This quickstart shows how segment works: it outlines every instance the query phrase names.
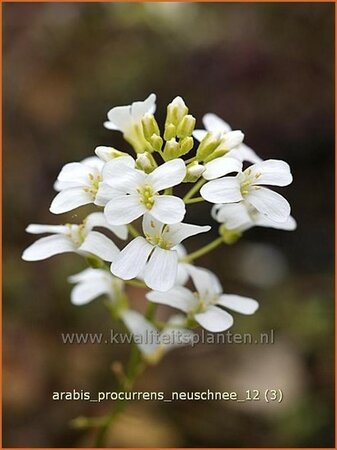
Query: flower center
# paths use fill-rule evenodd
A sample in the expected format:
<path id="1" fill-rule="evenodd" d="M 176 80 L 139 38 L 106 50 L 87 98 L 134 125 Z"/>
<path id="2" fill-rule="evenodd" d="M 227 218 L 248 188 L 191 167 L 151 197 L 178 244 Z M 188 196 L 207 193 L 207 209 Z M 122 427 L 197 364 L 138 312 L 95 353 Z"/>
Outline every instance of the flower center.
<path id="1" fill-rule="evenodd" d="M 154 203 L 154 197 L 156 193 L 154 192 L 153 188 L 149 185 L 145 185 L 140 188 L 137 189 L 140 198 L 140 202 L 149 210 L 153 207 Z"/>
<path id="2" fill-rule="evenodd" d="M 195 292 L 194 295 L 198 303 L 194 309 L 193 313 L 196 314 L 205 312 L 207 308 L 211 305 L 215 305 L 216 304 L 218 300 L 218 296 L 212 293 L 206 292 L 206 293 L 202 298 L 198 292 Z"/>
<path id="3" fill-rule="evenodd" d="M 86 236 L 85 235 L 85 226 L 84 224 L 78 225 L 71 224 L 67 224 L 67 226 L 69 230 L 67 234 L 68 237 L 72 240 L 74 244 L 78 247 L 82 244 Z"/>
<path id="4" fill-rule="evenodd" d="M 96 195 L 99 187 L 100 182 L 101 184 L 102 179 L 101 175 L 97 174 L 95 175 L 91 173 L 88 175 L 89 181 L 89 185 L 83 188 L 84 192 L 90 193 L 93 197 L 94 199 Z"/>
<path id="5" fill-rule="evenodd" d="M 247 196 L 252 188 L 257 189 L 259 189 L 259 187 L 254 185 L 253 187 L 252 185 L 261 175 L 261 173 L 255 173 L 254 175 L 249 167 L 246 171 L 241 174 L 240 185 L 240 189 L 242 196 Z"/>
<path id="6" fill-rule="evenodd" d="M 165 225 L 164 229 L 159 232 L 161 233 L 151 235 L 147 233 L 145 233 L 145 237 L 149 243 L 150 243 L 155 246 L 157 246 L 165 250 L 170 250 L 172 247 L 172 243 L 168 239 L 164 237 L 164 233 L 169 231 L 169 225 Z"/>

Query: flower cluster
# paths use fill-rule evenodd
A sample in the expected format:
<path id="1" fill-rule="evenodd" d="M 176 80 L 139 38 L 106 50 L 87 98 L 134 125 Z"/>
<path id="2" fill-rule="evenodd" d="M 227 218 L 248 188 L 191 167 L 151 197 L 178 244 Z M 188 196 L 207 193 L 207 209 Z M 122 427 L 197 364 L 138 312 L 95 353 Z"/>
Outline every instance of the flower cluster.
<path id="1" fill-rule="evenodd" d="M 84 257 L 91 267 L 69 278 L 75 285 L 71 294 L 71 302 L 76 305 L 83 305 L 104 294 L 115 317 L 120 318 L 132 333 L 143 333 L 151 328 L 160 331 L 161 341 L 151 346 L 142 345 L 138 348 L 147 361 L 157 360 L 165 348 L 162 337 L 179 328 L 189 337 L 193 328 L 199 325 L 212 332 L 222 332 L 233 325 L 233 317 L 226 309 L 243 314 L 253 314 L 259 306 L 256 300 L 232 294 L 224 294 L 219 279 L 207 269 L 194 266 L 194 260 L 219 245 L 234 243 L 249 227 L 260 226 L 288 230 L 296 229 L 296 223 L 290 214 L 290 205 L 284 197 L 265 186 L 285 187 L 293 181 L 289 166 L 285 161 L 269 159 L 264 161 L 249 147 L 243 143 L 244 135 L 241 130 L 232 130 L 228 124 L 214 114 L 206 114 L 203 118 L 204 129 L 195 129 L 196 121 L 181 97 L 177 97 L 168 105 L 165 123 L 161 131 L 154 115 L 156 108 L 156 96 L 152 93 L 146 100 L 112 108 L 104 125 L 107 129 L 121 132 L 125 140 L 134 149 L 134 156 L 113 147 L 99 146 L 95 149 L 95 155 L 78 162 L 67 163 L 61 170 L 54 185 L 57 193 L 50 206 L 51 213 L 59 215 L 90 204 L 97 210 L 87 216 L 81 224 L 47 225 L 30 224 L 26 231 L 35 234 L 51 233 L 41 238 L 25 249 L 22 258 L 28 261 L 42 260 L 61 253 L 74 252 Z M 185 223 L 186 206 L 203 201 L 212 203 L 211 216 L 218 224 L 218 237 L 211 243 L 190 254 L 180 243 L 193 236 L 210 231 L 211 226 Z M 126 284 L 149 288 L 146 297 L 149 307 L 145 316 L 129 309 Z M 157 322 L 153 313 L 153 303 L 165 304 L 182 311 L 183 315 L 175 316 L 165 324 Z M 186 194 L 182 199 L 173 192 L 178 185 L 186 186 Z M 96 227 L 112 233 L 109 237 L 96 229 Z M 128 243 L 118 245 L 115 238 Z M 185 286 L 192 280 L 192 290 Z"/>

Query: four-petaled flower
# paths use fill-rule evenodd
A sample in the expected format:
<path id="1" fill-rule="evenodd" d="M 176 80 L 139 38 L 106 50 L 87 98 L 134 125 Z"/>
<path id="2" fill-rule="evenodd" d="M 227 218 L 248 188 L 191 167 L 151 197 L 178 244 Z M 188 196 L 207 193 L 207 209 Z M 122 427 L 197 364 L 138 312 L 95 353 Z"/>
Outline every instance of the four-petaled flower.
<path id="1" fill-rule="evenodd" d="M 178 264 L 178 253 L 175 247 L 188 237 L 201 233 L 209 231 L 211 226 L 200 226 L 183 223 L 179 223 L 171 225 L 164 224 L 154 219 L 147 213 L 143 218 L 143 229 L 145 237 L 139 236 L 134 239 L 124 248 L 116 259 L 111 265 L 111 270 L 113 274 L 125 280 L 131 279 L 141 275 L 147 285 L 152 289 L 160 291 L 167 291 L 173 286 L 176 280 Z"/>
<path id="2" fill-rule="evenodd" d="M 54 185 L 54 188 L 59 192 L 54 199 L 50 207 L 50 211 L 55 214 L 63 213 L 84 205 L 92 203 L 95 203 L 97 192 L 102 179 L 101 174 L 104 163 L 102 160 L 97 157 L 90 157 L 80 162 L 67 163 L 60 172 Z"/>
<path id="3" fill-rule="evenodd" d="M 127 224 L 148 212 L 156 219 L 164 223 L 170 224 L 180 222 L 183 218 L 185 214 L 185 205 L 181 198 L 170 195 L 160 195 L 158 192 L 181 183 L 186 174 L 185 162 L 181 159 L 170 160 L 157 168 L 149 174 L 135 168 L 135 160 L 131 157 L 120 157 L 107 163 L 103 169 L 103 181 L 100 186 L 96 201 L 101 206 L 105 205 L 104 213 L 108 222 L 115 225 Z"/>
<path id="4" fill-rule="evenodd" d="M 130 105 L 113 107 L 108 113 L 108 121 L 104 122 L 104 125 L 107 129 L 121 131 L 125 139 L 134 147 L 137 152 L 143 152 L 149 149 L 149 144 L 145 139 L 142 124 L 142 120 L 146 114 L 154 114 L 156 107 L 156 95 L 152 93 L 143 101 L 138 101 L 134 102 Z"/>
<path id="5" fill-rule="evenodd" d="M 94 227 L 103 227 L 108 229 L 121 239 L 127 239 L 127 226 L 112 226 L 107 223 L 102 212 L 91 213 L 82 224 L 48 225 L 32 224 L 27 227 L 26 232 L 34 234 L 52 233 L 52 236 L 43 237 L 38 240 L 28 247 L 23 253 L 22 258 L 27 261 L 34 261 L 43 260 L 55 255 L 68 252 L 73 252 L 84 255 L 88 255 L 92 254 L 101 258 L 105 261 L 111 262 L 115 260 L 119 253 L 118 247 L 107 237 L 101 233 L 93 230 Z"/>
<path id="6" fill-rule="evenodd" d="M 123 290 L 124 285 L 123 281 L 115 277 L 107 270 L 88 268 L 81 272 L 68 277 L 68 281 L 76 285 L 71 292 L 71 302 L 75 305 L 83 305 L 88 303 L 100 296 L 105 294 L 113 303 Z"/>
<path id="7" fill-rule="evenodd" d="M 262 185 L 281 186 L 288 186 L 292 181 L 292 177 L 289 166 L 286 162 L 278 160 L 267 160 L 260 163 L 257 163 L 240 172 L 235 176 L 221 178 L 210 181 L 203 186 L 200 191 L 203 198 L 212 203 L 229 203 L 244 202 L 245 205 L 250 205 L 263 215 L 275 222 L 285 222 L 288 218 L 290 214 L 290 206 L 287 200 L 279 194 L 267 188 Z"/>
<path id="8" fill-rule="evenodd" d="M 181 286 L 177 286 L 166 292 L 152 291 L 146 295 L 147 299 L 155 303 L 168 305 L 178 309 L 186 313 L 188 318 L 194 320 L 205 329 L 212 332 L 219 332 L 224 331 L 233 325 L 233 316 L 220 307 L 224 307 L 239 313 L 249 315 L 254 313 L 258 307 L 258 302 L 253 299 L 236 295 L 227 294 L 223 294 L 222 287 L 218 279 L 213 273 L 206 269 L 189 266 L 188 270 L 197 292 L 193 292 L 185 287 Z"/>
<path id="9" fill-rule="evenodd" d="M 207 134 L 209 132 L 222 138 L 225 138 L 229 133 L 233 133 L 232 129 L 229 124 L 222 119 L 216 115 L 212 113 L 208 113 L 203 116 L 203 123 L 205 127 L 205 130 L 198 129 L 193 132 L 193 136 L 200 142 Z M 253 150 L 244 143 L 240 142 L 239 145 L 234 146 L 226 153 L 226 157 L 231 157 L 244 161 L 255 163 L 261 162 L 262 160 Z"/>

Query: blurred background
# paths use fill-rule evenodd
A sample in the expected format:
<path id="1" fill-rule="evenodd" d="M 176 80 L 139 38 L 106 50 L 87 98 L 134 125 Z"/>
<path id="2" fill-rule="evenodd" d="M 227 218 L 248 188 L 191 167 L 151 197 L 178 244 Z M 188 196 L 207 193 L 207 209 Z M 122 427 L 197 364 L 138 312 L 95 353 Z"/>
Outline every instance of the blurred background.
<path id="1" fill-rule="evenodd" d="M 23 249 L 36 239 L 23 231 L 29 223 L 79 222 L 87 210 L 80 210 L 58 217 L 47 212 L 54 193 L 52 185 L 63 164 L 90 156 L 97 145 L 110 145 L 128 151 L 119 133 L 108 131 L 101 126 L 110 107 L 144 99 L 153 91 L 157 94 L 157 120 L 163 124 L 167 102 L 181 94 L 200 124 L 203 113 L 214 112 L 245 133 L 245 140 L 261 157 L 285 159 L 293 167 L 294 183 L 282 191 L 292 206 L 299 228 L 292 233 L 266 229 L 250 229 L 236 246 L 222 248 L 198 261 L 218 273 L 226 291 L 251 296 L 260 301 L 260 310 L 252 317 L 237 316 L 232 331 L 258 333 L 275 330 L 274 345 L 204 345 L 172 351 L 157 367 L 150 367 L 136 385 L 137 390 L 165 391 L 236 390 L 279 388 L 285 393 L 282 404 L 207 402 L 135 402 L 129 405 L 108 438 L 110 447 L 333 447 L 333 379 L 333 168 L 334 164 L 333 69 L 334 4 L 206 4 L 194 3 L 92 4 L 3 4 L 4 106 L 4 370 L 4 447 L 91 447 L 93 432 L 69 429 L 69 421 L 79 415 L 96 416 L 105 414 L 112 405 L 69 401 L 53 402 L 51 392 L 72 390 L 111 391 L 116 387 L 110 363 L 127 359 L 129 347 L 97 345 L 63 345 L 60 332 L 105 332 L 113 326 L 101 299 L 81 308 L 70 305 L 67 277 L 84 269 L 84 262 L 76 255 L 62 255 L 42 262 L 27 263 L 20 260 Z M 208 205 L 191 205 L 186 221 L 202 224 L 210 222 Z M 186 244 L 190 251 L 216 237 L 216 225 L 212 235 L 191 238 Z M 130 292 L 136 308 L 144 310 L 144 292 L 134 288 Z M 162 316 L 173 311 L 162 307 Z"/>

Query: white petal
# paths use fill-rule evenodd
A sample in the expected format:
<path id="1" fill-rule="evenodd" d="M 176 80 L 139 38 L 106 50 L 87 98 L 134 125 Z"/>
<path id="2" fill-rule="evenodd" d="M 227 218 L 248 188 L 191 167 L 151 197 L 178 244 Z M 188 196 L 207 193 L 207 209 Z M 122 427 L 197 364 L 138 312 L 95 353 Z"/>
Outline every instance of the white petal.
<path id="1" fill-rule="evenodd" d="M 146 184 L 148 184 L 153 187 L 156 192 L 160 191 L 169 187 L 175 186 L 181 183 L 185 177 L 186 173 L 186 167 L 184 161 L 181 159 L 175 159 L 170 161 L 166 162 L 157 168 L 147 176 Z"/>
<path id="2" fill-rule="evenodd" d="M 291 216 L 289 216 L 287 220 L 284 222 L 275 222 L 268 218 L 268 217 L 264 216 L 261 214 L 259 214 L 258 217 L 255 217 L 255 225 L 265 227 L 273 228 L 288 231 L 292 231 L 296 229 L 297 228 L 297 224 L 295 219 Z"/>
<path id="3" fill-rule="evenodd" d="M 25 231 L 32 234 L 52 233 L 55 234 L 65 234 L 69 232 L 69 228 L 65 225 L 54 225 L 34 224 L 29 224 Z"/>
<path id="4" fill-rule="evenodd" d="M 221 332 L 226 330 L 232 326 L 234 321 L 232 316 L 228 313 L 215 306 L 209 306 L 205 312 L 201 313 L 195 315 L 194 318 L 202 327 L 209 331 L 214 332 Z"/>
<path id="5" fill-rule="evenodd" d="M 204 299 L 207 297 L 216 295 L 222 293 L 222 287 L 218 278 L 214 273 L 207 269 L 202 268 L 193 266 L 194 265 L 189 265 L 187 270 L 191 277 L 196 288 L 202 299 Z"/>
<path id="6" fill-rule="evenodd" d="M 104 212 L 106 218 L 109 223 L 113 225 L 121 225 L 128 224 L 132 222 L 143 214 L 148 211 L 145 206 L 141 204 L 138 195 L 115 194 L 105 207 Z"/>
<path id="7" fill-rule="evenodd" d="M 92 194 L 84 191 L 83 188 L 71 188 L 59 192 L 53 200 L 49 209 L 53 214 L 59 214 L 70 211 L 78 207 L 88 204 L 93 203 L 93 198 Z"/>
<path id="8" fill-rule="evenodd" d="M 202 141 L 207 134 L 207 131 L 205 130 L 198 129 L 193 131 L 193 137 L 200 142 Z"/>
<path id="9" fill-rule="evenodd" d="M 125 132 L 132 122 L 131 112 L 131 108 L 130 104 L 125 106 L 118 106 L 111 109 L 107 114 L 109 121 L 104 123 L 104 126 L 109 129 Z"/>
<path id="10" fill-rule="evenodd" d="M 189 278 L 189 274 L 186 268 L 186 267 L 188 264 L 178 262 L 178 266 L 177 275 L 175 283 L 176 285 L 180 285 L 182 286 L 186 284 Z"/>
<path id="11" fill-rule="evenodd" d="M 155 104 L 156 100 L 156 94 L 152 93 L 143 101 L 137 101 L 132 103 L 131 108 L 131 114 L 133 118 L 136 122 L 140 121 L 146 113 L 152 114 L 155 112 L 156 106 Z"/>
<path id="12" fill-rule="evenodd" d="M 127 239 L 128 234 L 128 230 L 126 225 L 112 225 L 108 223 L 103 213 L 99 212 L 95 212 L 87 216 L 85 220 L 85 227 L 87 231 L 91 230 L 95 227 L 103 227 L 108 229 L 114 233 L 117 237 L 123 240 Z"/>
<path id="13" fill-rule="evenodd" d="M 113 159 L 114 159 L 113 153 L 113 149 L 112 147 L 104 146 L 99 146 L 95 148 L 95 153 L 102 161 L 107 162 Z"/>
<path id="14" fill-rule="evenodd" d="M 102 173 L 104 182 L 118 190 L 129 193 L 136 192 L 137 188 L 145 183 L 146 175 L 145 173 L 133 168 L 129 164 L 134 164 L 134 160 L 130 157 L 121 157 L 112 160 L 105 164 Z"/>
<path id="15" fill-rule="evenodd" d="M 143 354 L 150 356 L 158 348 L 158 344 L 156 341 L 156 335 L 159 342 L 159 332 L 143 315 L 136 311 L 131 310 L 127 310 L 122 313 L 122 319 L 132 335 L 137 336 L 137 345 Z"/>
<path id="16" fill-rule="evenodd" d="M 84 164 L 75 162 L 71 163 L 65 165 L 60 172 L 57 178 L 60 182 L 68 182 L 75 183 L 79 186 L 87 185 L 89 181 L 89 175 L 92 171 L 90 167 Z"/>
<path id="17" fill-rule="evenodd" d="M 293 179 L 291 174 L 289 165 L 284 161 L 278 160 L 274 160 L 270 159 L 253 165 L 248 168 L 244 173 L 250 171 L 251 176 L 256 176 L 256 181 L 252 184 L 261 185 L 286 186 L 290 184 Z"/>
<path id="18" fill-rule="evenodd" d="M 251 189 L 249 193 L 246 197 L 246 201 L 250 203 L 262 214 L 268 217 L 276 222 L 285 222 L 288 218 L 290 214 L 290 206 L 288 202 L 284 197 L 277 193 L 269 189 L 261 187 L 256 187 L 255 189 Z"/>
<path id="19" fill-rule="evenodd" d="M 207 131 L 209 131 L 220 134 L 227 133 L 231 131 L 231 128 L 229 124 L 222 119 L 216 115 L 212 113 L 208 113 L 203 116 L 203 122 L 205 127 Z"/>
<path id="20" fill-rule="evenodd" d="M 239 230 L 247 229 L 247 227 L 253 226 L 253 222 L 243 201 L 238 203 L 227 204 L 219 205 L 215 205 L 217 211 L 212 211 L 213 216 L 219 223 L 223 223 L 228 229 L 233 230 L 235 229 L 241 231 Z"/>
<path id="21" fill-rule="evenodd" d="M 111 294 L 105 279 L 98 279 L 86 281 L 77 285 L 72 289 L 71 296 L 71 303 L 75 305 L 82 305 L 87 304 L 93 300 L 101 295 L 106 294 Z"/>
<path id="22" fill-rule="evenodd" d="M 238 158 L 242 161 L 245 161 L 253 163 L 258 163 L 262 162 L 262 160 L 254 151 L 254 150 L 249 147 L 245 144 L 242 143 L 242 144 L 230 151 L 226 156 L 228 157 L 230 156 Z"/>
<path id="23" fill-rule="evenodd" d="M 253 299 L 237 295 L 222 294 L 224 295 L 221 295 L 217 304 L 223 306 L 232 310 L 239 313 L 249 315 L 254 314 L 258 308 L 259 305 L 257 301 Z"/>
<path id="24" fill-rule="evenodd" d="M 140 236 L 133 240 L 122 250 L 117 259 L 111 266 L 111 272 L 115 275 L 125 280 L 128 280 L 136 277 L 143 271 L 149 256 L 153 249 L 153 246 L 146 241 L 147 240 Z"/>
<path id="25" fill-rule="evenodd" d="M 148 235 L 152 237 L 156 236 L 161 235 L 162 229 L 164 225 L 162 222 L 156 220 L 151 214 L 147 212 L 147 213 L 144 214 L 142 224 L 144 235 Z"/>
<path id="26" fill-rule="evenodd" d="M 96 156 L 91 156 L 82 160 L 81 163 L 88 167 L 92 169 L 91 172 L 93 174 L 99 174 L 101 173 L 105 163 L 99 158 Z"/>
<path id="27" fill-rule="evenodd" d="M 112 280 L 112 276 L 109 272 L 105 271 L 107 270 L 99 269 L 88 268 L 76 274 L 72 275 L 68 277 L 68 282 L 73 283 L 77 283 L 84 282 L 88 280 L 94 280 L 98 278 L 102 278 L 103 276 L 108 275 Z"/>
<path id="28" fill-rule="evenodd" d="M 154 204 L 150 211 L 150 213 L 155 219 L 167 224 L 176 223 L 182 221 L 185 215 L 186 211 L 185 205 L 182 199 L 178 197 L 167 195 L 156 195 L 155 198 Z"/>
<path id="29" fill-rule="evenodd" d="M 110 262 L 115 261 L 119 254 L 120 253 L 118 247 L 107 237 L 101 233 L 95 231 L 91 231 L 87 236 L 82 244 L 78 249 L 80 251 L 88 252 L 96 255 L 106 261 Z"/>
<path id="30" fill-rule="evenodd" d="M 116 189 L 112 187 L 108 184 L 105 182 L 100 182 L 99 187 L 95 197 L 94 204 L 98 206 L 105 206 L 111 199 L 115 194 L 116 193 Z"/>
<path id="31" fill-rule="evenodd" d="M 178 286 L 173 288 L 166 292 L 152 291 L 146 294 L 146 298 L 152 302 L 167 305 L 178 309 L 184 312 L 188 312 L 197 306 L 197 301 L 193 294 L 190 290 L 182 286 Z"/>
<path id="32" fill-rule="evenodd" d="M 212 228 L 209 226 L 201 226 L 190 224 L 182 223 L 179 223 L 166 226 L 163 232 L 163 238 L 171 242 L 173 246 L 179 244 L 184 240 L 189 237 L 196 235 L 200 233 L 208 232 Z"/>
<path id="33" fill-rule="evenodd" d="M 34 261 L 43 260 L 55 255 L 68 252 L 72 252 L 76 249 L 74 245 L 68 237 L 61 234 L 41 238 L 36 241 L 23 252 L 22 259 L 29 261 Z"/>
<path id="34" fill-rule="evenodd" d="M 144 274 L 144 282 L 152 289 L 164 292 L 172 288 L 176 280 L 178 263 L 178 256 L 176 251 L 172 250 L 167 250 L 157 247 L 156 246 L 148 262 L 145 267 Z"/>
<path id="35" fill-rule="evenodd" d="M 227 133 L 223 136 L 222 142 L 223 143 L 219 145 L 224 145 L 227 150 L 233 149 L 241 144 L 244 138 L 244 134 L 239 130 L 234 130 L 236 131 L 231 131 Z"/>
<path id="36" fill-rule="evenodd" d="M 205 164 L 205 170 L 202 175 L 206 180 L 211 180 L 228 174 L 234 172 L 242 172 L 242 162 L 237 159 L 225 156 L 223 157 L 217 158 Z"/>
<path id="37" fill-rule="evenodd" d="M 243 199 L 240 190 L 240 185 L 239 181 L 237 177 L 227 177 L 219 179 L 210 181 L 203 186 L 200 191 L 201 196 L 206 200 L 212 203 L 230 203 L 237 202 Z"/>

